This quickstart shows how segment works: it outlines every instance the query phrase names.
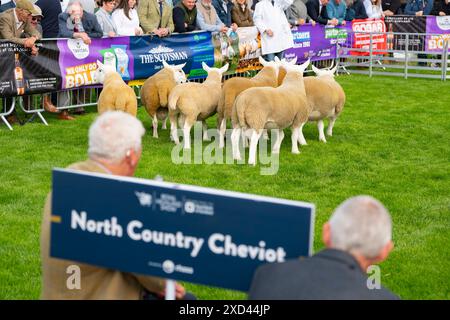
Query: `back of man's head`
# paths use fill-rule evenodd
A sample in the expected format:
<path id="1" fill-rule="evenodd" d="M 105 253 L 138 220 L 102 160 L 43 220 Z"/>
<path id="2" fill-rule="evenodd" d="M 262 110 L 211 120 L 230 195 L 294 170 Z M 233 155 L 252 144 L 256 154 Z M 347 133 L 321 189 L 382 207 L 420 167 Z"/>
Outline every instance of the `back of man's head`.
<path id="1" fill-rule="evenodd" d="M 348 199 L 341 204 L 334 212 L 329 220 L 330 236 L 331 247 L 351 253 L 360 255 L 368 259 L 374 259 L 379 256 L 385 247 L 391 243 L 392 233 L 392 225 L 391 218 L 386 208 L 377 200 L 370 196 L 357 196 Z"/>
<path id="2" fill-rule="evenodd" d="M 125 158 L 131 149 L 137 152 L 141 150 L 141 139 L 145 132 L 143 125 L 137 118 L 127 113 L 120 111 L 110 111 L 104 113 L 97 118 L 91 126 L 89 130 L 89 146 L 88 153 L 90 159 L 101 159 L 106 160 L 111 163 L 118 163 Z"/>

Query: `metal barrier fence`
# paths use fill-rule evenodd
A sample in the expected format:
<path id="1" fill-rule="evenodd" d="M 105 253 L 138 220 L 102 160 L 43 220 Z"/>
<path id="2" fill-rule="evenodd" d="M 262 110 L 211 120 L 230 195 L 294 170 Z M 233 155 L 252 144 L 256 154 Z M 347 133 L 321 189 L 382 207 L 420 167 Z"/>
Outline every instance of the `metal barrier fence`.
<path id="1" fill-rule="evenodd" d="M 45 111 L 44 102 L 46 96 L 54 102 L 58 110 L 74 109 L 88 107 L 97 105 L 98 98 L 101 91 L 100 87 L 96 88 L 88 88 L 74 89 L 42 94 L 28 95 L 13 98 L 2 98 L 0 106 L 0 118 L 6 125 L 12 131 L 13 129 L 6 117 L 12 114 L 16 106 L 20 106 L 20 108 L 25 114 L 32 115 L 28 122 L 32 121 L 37 117 L 43 124 L 49 126 L 42 113 Z M 244 72 L 227 75 L 223 76 L 223 81 L 227 80 L 234 77 L 252 77 L 257 74 L 258 70 L 253 70 Z M 312 63 L 318 67 L 325 67 L 330 65 L 332 60 L 323 60 Z M 142 85 L 133 85 L 138 100 L 140 100 L 140 92 Z M 187 81 L 201 83 L 207 78 L 196 78 Z M 306 73 L 313 73 L 309 69 Z"/>
<path id="2" fill-rule="evenodd" d="M 391 32 L 387 33 L 371 32 L 350 32 L 347 37 L 348 41 L 344 44 L 337 44 L 337 48 L 340 72 L 348 74 L 365 74 L 371 77 L 375 75 L 396 76 L 407 78 L 424 78 L 439 79 L 443 81 L 449 78 L 448 73 L 448 40 L 439 34 L 429 34 L 397 33 Z M 442 49 L 428 50 L 426 45 L 428 40 L 433 37 L 437 37 L 443 40 L 437 47 L 442 45 Z M 386 49 L 379 49 L 377 40 L 381 36 L 387 36 Z M 363 44 L 363 48 L 355 48 L 355 38 Z"/>
<path id="3" fill-rule="evenodd" d="M 359 32 L 349 32 L 345 43 L 336 42 L 337 50 L 338 72 L 349 74 L 365 74 L 370 76 L 379 75 L 425 78 L 440 79 L 444 81 L 449 78 L 448 53 L 448 39 L 443 39 L 441 51 L 426 51 L 427 39 L 433 36 L 443 36 L 438 34 L 425 34 L 399 33 Z M 87 107 L 96 105 L 101 88 L 82 88 L 43 94 L 29 95 L 13 98 L 0 98 L 0 118 L 10 130 L 14 130 L 7 119 L 18 104 L 24 113 L 33 115 L 29 121 L 38 117 L 45 125 L 49 125 L 43 116 L 45 96 L 53 96 L 52 100 L 56 102 L 57 110 L 63 110 Z M 230 78 L 238 76 L 249 77 L 253 76 L 259 71 L 248 71 L 224 76 L 224 81 Z M 387 36 L 387 49 L 378 49 L 378 36 Z M 323 60 L 312 63 L 318 67 L 326 67 L 330 65 L 332 60 Z M 134 85 L 133 87 L 139 100 L 141 85 Z M 355 48 L 355 39 L 363 45 L 359 48 Z M 191 80 L 189 81 L 202 83 L 205 78 Z"/>

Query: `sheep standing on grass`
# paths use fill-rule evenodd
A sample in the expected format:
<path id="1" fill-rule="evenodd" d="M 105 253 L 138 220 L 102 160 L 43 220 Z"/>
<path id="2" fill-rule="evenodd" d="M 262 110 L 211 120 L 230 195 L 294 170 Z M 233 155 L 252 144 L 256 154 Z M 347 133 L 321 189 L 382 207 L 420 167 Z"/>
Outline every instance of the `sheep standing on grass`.
<path id="1" fill-rule="evenodd" d="M 233 153 L 233 157 L 236 161 L 241 159 L 239 149 L 239 138 L 241 129 L 246 131 L 251 130 L 251 137 L 248 163 L 252 165 L 256 165 L 256 152 L 258 141 L 262 133 L 264 128 L 271 129 L 277 129 L 278 133 L 272 152 L 279 153 L 281 143 L 284 137 L 283 129 L 290 126 L 292 129 L 292 153 L 299 154 L 298 144 L 300 137 L 302 127 L 308 120 L 310 109 L 309 105 L 307 101 L 303 78 L 303 73 L 310 61 L 309 60 L 301 65 L 292 65 L 289 63 L 284 63 L 283 65 L 287 72 L 282 85 L 276 88 L 266 87 L 250 88 L 241 93 L 237 98 L 234 105 L 232 117 L 233 131 L 231 136 Z"/>
<path id="2" fill-rule="evenodd" d="M 159 71 L 145 81 L 141 89 L 141 101 L 151 118 L 153 126 L 153 137 L 158 139 L 158 120 L 163 120 L 163 130 L 165 127 L 168 114 L 168 97 L 173 88 L 178 84 L 186 82 L 186 76 L 182 69 L 186 64 L 176 65 L 170 65 L 163 61 L 164 68 Z"/>
<path id="3" fill-rule="evenodd" d="M 103 89 L 101 92 L 97 102 L 98 108 L 98 113 L 101 114 L 107 111 L 121 111 L 126 112 L 136 117 L 137 109 L 137 98 L 134 90 L 125 83 L 120 75 L 113 66 L 105 65 L 97 60 L 98 69 L 95 72 L 95 76 L 98 82 L 103 84 Z"/>
<path id="4" fill-rule="evenodd" d="M 261 57 L 259 57 L 259 62 L 263 65 L 263 69 L 258 74 L 252 78 L 236 77 L 229 79 L 224 82 L 221 95 L 219 101 L 217 111 L 218 114 L 217 121 L 219 133 L 219 147 L 224 148 L 224 138 L 228 119 L 231 119 L 232 110 L 235 99 L 240 93 L 249 88 L 256 87 L 274 87 L 278 86 L 277 80 L 278 74 L 278 70 L 280 66 L 280 60 L 276 56 L 277 62 L 272 61 L 268 62 Z"/>
<path id="5" fill-rule="evenodd" d="M 317 76 L 315 77 L 306 77 L 304 80 L 307 97 L 312 109 L 312 111 L 309 117 L 309 121 L 317 121 L 318 130 L 319 132 L 319 140 L 326 143 L 326 140 L 324 132 L 324 123 L 323 119 L 328 118 L 329 122 L 327 130 L 327 135 L 331 137 L 334 124 L 337 118 L 342 111 L 345 103 L 346 98 L 345 93 L 339 83 L 334 80 L 334 73 L 336 72 L 337 66 L 330 70 L 326 69 L 321 70 L 312 65 L 313 70 Z"/>
<path id="6" fill-rule="evenodd" d="M 203 121 L 204 130 L 206 126 L 205 120 L 216 113 L 218 103 L 221 92 L 221 82 L 222 76 L 228 69 L 228 64 L 219 69 L 208 67 L 203 61 L 202 67 L 209 74 L 203 83 L 186 83 L 176 86 L 169 95 L 169 115 L 171 126 L 172 137 L 177 145 L 179 142 L 177 131 L 177 124 L 178 116 L 182 117 L 183 126 L 184 148 L 190 150 L 190 130 L 197 120 Z M 206 137 L 206 131 L 204 131 L 204 140 Z"/>

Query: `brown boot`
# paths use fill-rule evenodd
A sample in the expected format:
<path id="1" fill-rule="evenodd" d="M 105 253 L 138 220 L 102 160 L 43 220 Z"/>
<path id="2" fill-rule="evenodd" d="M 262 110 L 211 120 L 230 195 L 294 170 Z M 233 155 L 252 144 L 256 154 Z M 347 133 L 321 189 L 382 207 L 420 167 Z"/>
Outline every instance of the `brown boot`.
<path id="1" fill-rule="evenodd" d="M 8 116 L 7 115 L 6 119 L 9 124 L 12 124 L 19 123 L 19 121 L 16 115 L 14 114 L 12 114 Z"/>
<path id="2" fill-rule="evenodd" d="M 57 113 L 58 111 L 58 110 L 52 103 L 50 97 L 50 95 L 44 95 L 43 102 L 44 109 L 48 112 L 53 113 Z"/>
<path id="3" fill-rule="evenodd" d="M 69 115 L 68 111 L 64 110 L 59 113 L 58 118 L 61 120 L 75 120 L 75 118 Z"/>

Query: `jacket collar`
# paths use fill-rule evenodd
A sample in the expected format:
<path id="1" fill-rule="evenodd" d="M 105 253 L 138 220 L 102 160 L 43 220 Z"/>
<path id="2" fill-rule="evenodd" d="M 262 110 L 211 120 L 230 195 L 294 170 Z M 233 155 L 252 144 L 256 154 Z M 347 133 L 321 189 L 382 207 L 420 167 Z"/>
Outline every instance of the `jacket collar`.
<path id="1" fill-rule="evenodd" d="M 336 249 L 324 249 L 313 256 L 315 257 L 323 259 L 332 260 L 339 263 L 344 264 L 349 268 L 353 270 L 356 270 L 360 272 L 363 272 L 357 260 L 350 254 L 344 251 Z"/>

